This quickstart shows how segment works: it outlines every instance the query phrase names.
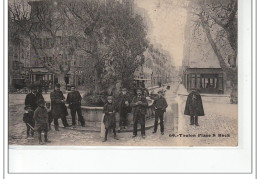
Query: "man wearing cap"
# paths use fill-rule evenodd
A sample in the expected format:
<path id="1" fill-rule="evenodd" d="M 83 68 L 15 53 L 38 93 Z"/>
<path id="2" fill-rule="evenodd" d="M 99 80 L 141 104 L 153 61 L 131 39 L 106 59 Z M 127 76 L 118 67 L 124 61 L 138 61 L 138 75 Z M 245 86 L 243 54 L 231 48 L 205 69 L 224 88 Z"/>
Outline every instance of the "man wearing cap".
<path id="1" fill-rule="evenodd" d="M 82 98 L 79 92 L 80 91 L 76 91 L 74 86 L 71 87 L 71 92 L 68 93 L 66 102 L 70 105 L 69 106 L 71 112 L 72 120 L 72 125 L 75 126 L 76 124 L 75 117 L 77 112 L 78 116 L 78 120 L 81 124 L 81 126 L 85 126 L 84 120 L 82 115 L 81 106 L 81 102 Z"/>
<path id="2" fill-rule="evenodd" d="M 137 135 L 137 125 L 138 121 L 140 121 L 141 127 L 141 134 L 144 139 L 145 137 L 145 117 L 148 104 L 147 100 L 146 99 L 143 95 L 142 97 L 142 91 L 141 89 L 137 89 L 137 94 L 133 99 L 131 103 L 131 107 L 133 108 L 133 118 L 134 122 L 133 137 L 136 137 Z"/>
<path id="3" fill-rule="evenodd" d="M 121 93 L 118 99 L 119 99 L 118 102 L 118 107 L 120 116 L 119 127 L 119 131 L 123 128 L 125 128 L 126 129 L 128 125 L 127 115 L 130 111 L 131 113 L 131 109 L 130 105 L 131 101 L 130 97 L 127 93 L 127 89 L 126 88 L 122 88 Z"/>
<path id="4" fill-rule="evenodd" d="M 61 118 L 62 122 L 65 128 L 66 127 L 71 127 L 68 124 L 66 117 L 68 115 L 67 108 L 65 104 L 65 98 L 61 90 L 60 89 L 60 84 L 56 84 L 55 86 L 55 90 L 50 94 L 51 102 L 51 106 L 52 116 L 54 120 L 54 124 L 56 132 L 57 131 L 59 131 L 59 126 L 58 119 Z"/>
<path id="5" fill-rule="evenodd" d="M 154 129 L 153 133 L 156 133 L 157 131 L 158 121 L 158 117 L 160 120 L 160 130 L 162 135 L 164 135 L 164 112 L 166 112 L 166 107 L 167 109 L 168 105 L 165 98 L 163 96 L 163 91 L 159 90 L 161 91 L 158 91 L 158 98 L 154 100 L 153 105 L 153 106 L 155 110 L 155 116 Z"/>
<path id="6" fill-rule="evenodd" d="M 198 121 L 198 116 L 204 116 L 204 111 L 202 103 L 202 101 L 201 97 L 199 93 L 196 89 L 192 89 L 191 93 L 188 95 L 185 108 L 184 115 L 189 115 L 190 117 L 190 125 L 194 125 L 199 126 Z"/>

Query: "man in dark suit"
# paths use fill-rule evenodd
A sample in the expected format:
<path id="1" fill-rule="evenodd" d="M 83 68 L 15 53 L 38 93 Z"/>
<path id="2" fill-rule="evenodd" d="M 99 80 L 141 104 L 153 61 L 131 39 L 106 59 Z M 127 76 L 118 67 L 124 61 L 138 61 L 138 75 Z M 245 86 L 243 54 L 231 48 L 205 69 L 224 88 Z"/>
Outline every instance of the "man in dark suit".
<path id="1" fill-rule="evenodd" d="M 137 96 L 134 97 L 131 103 L 131 107 L 133 108 L 133 116 L 134 122 L 133 137 L 136 137 L 137 135 L 137 127 L 138 121 L 140 121 L 141 127 L 141 134 L 144 139 L 145 137 L 145 117 L 148 104 L 148 103 L 145 97 L 143 96 L 142 95 L 142 91 L 141 89 L 137 89 Z"/>
<path id="2" fill-rule="evenodd" d="M 160 118 L 160 126 L 161 134 L 164 135 L 164 112 L 166 112 L 166 107 L 167 109 L 168 105 L 165 98 L 163 96 L 163 91 L 159 90 L 161 91 L 158 91 L 158 96 L 155 100 L 154 99 L 153 106 L 155 110 L 155 118 L 154 129 L 153 133 L 156 133 L 157 131 L 158 122 L 158 118 Z"/>
<path id="3" fill-rule="evenodd" d="M 65 98 L 61 90 L 60 89 L 60 84 L 56 84 L 55 89 L 50 95 L 51 101 L 51 108 L 52 116 L 54 120 L 54 124 L 56 132 L 57 131 L 59 131 L 59 126 L 58 119 L 61 118 L 62 122 L 65 128 L 66 127 L 70 127 L 67 121 L 66 116 L 68 115 L 67 108 L 65 104 Z"/>
<path id="4" fill-rule="evenodd" d="M 75 117 L 77 112 L 78 116 L 78 120 L 81 124 L 81 126 L 85 126 L 85 122 L 82 115 L 81 106 L 81 102 L 82 98 L 79 92 L 80 91 L 76 91 L 74 86 L 71 87 L 71 92 L 69 92 L 67 98 L 66 102 L 69 104 L 70 112 L 71 110 L 72 121 L 72 125 L 75 126 L 76 124 Z"/>
<path id="5" fill-rule="evenodd" d="M 118 107 L 120 116 L 119 127 L 119 131 L 123 128 L 125 128 L 126 129 L 128 125 L 127 115 L 131 110 L 130 104 L 131 102 L 130 96 L 127 94 L 127 90 L 126 88 L 122 88 L 121 93 L 119 97 L 118 103 Z"/>
<path id="6" fill-rule="evenodd" d="M 198 116 L 204 116 L 204 111 L 202 103 L 202 101 L 201 97 L 199 93 L 196 89 L 192 89 L 191 93 L 188 95 L 185 108 L 184 115 L 189 115 L 190 117 L 190 125 L 194 125 L 199 126 L 198 121 Z"/>

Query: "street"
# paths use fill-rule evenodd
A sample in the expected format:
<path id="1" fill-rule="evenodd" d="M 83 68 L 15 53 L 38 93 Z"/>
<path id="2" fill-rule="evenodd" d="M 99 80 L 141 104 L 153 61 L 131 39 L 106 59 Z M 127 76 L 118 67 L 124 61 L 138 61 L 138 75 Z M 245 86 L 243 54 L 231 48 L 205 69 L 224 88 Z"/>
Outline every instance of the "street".
<path id="1" fill-rule="evenodd" d="M 76 129 L 82 127 L 71 128 L 60 128 L 60 131 L 55 131 L 52 125 L 52 130 L 48 133 L 48 137 L 52 142 L 46 145 L 63 145 L 82 146 L 86 145 L 91 146 L 137 146 L 210 146 L 219 145 L 217 146 L 233 145 L 237 145 L 237 105 L 229 104 L 227 97 L 219 97 L 218 101 L 215 97 L 202 97 L 205 112 L 205 116 L 199 118 L 199 122 L 200 126 L 197 127 L 189 125 L 189 116 L 184 116 L 183 113 L 187 96 L 181 94 L 184 88 L 176 82 L 171 85 L 171 89 L 167 91 L 165 97 L 169 106 L 166 113 L 170 115 L 170 108 L 174 103 L 178 102 L 179 113 L 178 113 L 177 130 L 173 127 L 173 120 L 177 120 L 177 118 L 169 117 L 169 116 L 165 118 L 165 135 L 161 135 L 159 129 L 156 134 L 152 134 L 153 128 L 146 130 L 146 138 L 142 139 L 139 131 L 137 138 L 132 138 L 132 132 L 117 133 L 120 140 L 115 140 L 112 134 L 109 135 L 107 142 L 103 143 L 99 132 L 89 132 Z M 9 94 L 9 145 L 38 145 L 38 141 L 37 134 L 35 134 L 34 139 L 26 139 L 26 127 L 22 119 L 24 111 L 23 108 L 24 107 L 23 102 L 25 95 Z M 196 137 L 188 137 L 188 135 L 196 135 Z M 44 94 L 46 100 L 49 94 Z M 69 118 L 68 121 L 71 125 L 71 121 Z M 213 134 L 217 135 L 216 137 L 212 137 Z M 222 137 L 218 136 L 220 134 L 224 135 Z"/>

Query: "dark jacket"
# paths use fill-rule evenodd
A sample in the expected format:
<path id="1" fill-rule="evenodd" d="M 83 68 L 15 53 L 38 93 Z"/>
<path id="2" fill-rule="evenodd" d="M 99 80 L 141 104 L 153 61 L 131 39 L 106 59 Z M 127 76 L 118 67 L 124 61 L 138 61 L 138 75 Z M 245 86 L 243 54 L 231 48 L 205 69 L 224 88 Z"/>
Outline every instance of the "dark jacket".
<path id="1" fill-rule="evenodd" d="M 143 96 L 137 97 L 139 96 L 135 96 L 132 101 L 131 104 L 132 109 L 133 107 L 133 115 L 137 115 L 139 113 L 143 114 L 144 115 L 145 115 L 147 111 L 148 103 L 145 97 Z M 140 104 L 136 104 L 137 102 L 141 102 Z"/>
<path id="2" fill-rule="evenodd" d="M 33 118 L 35 122 L 35 130 L 38 130 L 41 126 L 41 128 L 46 127 L 47 127 L 48 121 L 48 113 L 46 108 L 44 107 L 40 107 L 40 106 L 35 110 Z"/>
<path id="3" fill-rule="evenodd" d="M 104 106 L 103 110 L 103 114 L 104 112 L 105 114 L 103 121 L 104 124 L 106 129 L 111 128 L 115 128 L 116 126 L 116 117 L 115 119 L 116 106 L 112 103 L 106 103 Z M 111 112 L 113 113 L 108 113 Z"/>
<path id="4" fill-rule="evenodd" d="M 61 101 L 65 99 L 65 98 L 62 92 L 63 91 L 58 91 L 54 90 L 56 91 L 51 92 L 50 96 L 51 100 L 51 107 L 52 117 L 55 118 L 59 118 L 67 116 L 68 114 L 67 108 L 64 102 Z"/>
<path id="5" fill-rule="evenodd" d="M 185 115 L 196 116 L 204 116 L 204 111 L 201 97 L 199 93 L 194 91 L 193 91 L 188 95 L 187 99 L 184 113 Z"/>
<path id="6" fill-rule="evenodd" d="M 42 94 L 42 92 L 37 92 L 36 94 L 37 104 L 39 100 L 44 100 L 44 98 Z"/>
<path id="7" fill-rule="evenodd" d="M 25 113 L 24 113 L 23 117 L 23 121 L 26 123 L 29 123 L 30 124 L 34 122 L 33 118 L 34 112 L 33 111 L 29 111 Z"/>
<path id="8" fill-rule="evenodd" d="M 32 93 L 30 93 L 26 95 L 25 102 L 25 106 L 31 106 L 34 111 L 37 107 L 37 97 Z"/>
<path id="9" fill-rule="evenodd" d="M 74 92 L 70 92 L 68 93 L 66 102 L 68 103 L 70 108 L 72 108 L 74 106 L 81 106 L 81 102 L 82 98 L 79 92 L 80 91 L 72 91 Z"/>
<path id="10" fill-rule="evenodd" d="M 127 113 L 131 112 L 131 108 L 130 103 L 131 105 L 131 99 L 129 95 L 127 93 L 126 95 L 120 94 L 119 98 L 118 99 L 118 110 L 120 113 L 123 112 L 127 112 Z M 128 106 L 125 104 L 126 100 L 129 104 Z"/>
<path id="11" fill-rule="evenodd" d="M 167 107 L 168 107 L 168 105 L 164 97 L 159 98 L 158 96 L 158 98 L 154 100 L 153 105 L 153 107 L 157 110 L 161 110 L 165 112 Z"/>

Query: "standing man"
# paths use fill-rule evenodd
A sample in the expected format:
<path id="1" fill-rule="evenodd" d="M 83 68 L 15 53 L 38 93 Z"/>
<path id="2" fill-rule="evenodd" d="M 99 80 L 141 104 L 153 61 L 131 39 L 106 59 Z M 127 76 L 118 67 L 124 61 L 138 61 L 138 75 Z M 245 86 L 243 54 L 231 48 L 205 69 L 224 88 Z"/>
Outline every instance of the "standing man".
<path id="1" fill-rule="evenodd" d="M 130 104 L 131 102 L 130 96 L 127 94 L 127 90 L 126 88 L 122 88 L 121 93 L 119 97 L 119 100 L 118 105 L 120 117 L 119 126 L 119 132 L 122 128 L 126 129 L 128 125 L 127 115 L 131 110 Z"/>
<path id="2" fill-rule="evenodd" d="M 51 101 L 51 108 L 52 116 L 54 120 L 54 124 L 56 132 L 57 131 L 59 131 L 59 126 L 58 119 L 61 118 L 62 122 L 65 128 L 66 127 L 71 127 L 68 124 L 66 117 L 68 115 L 67 108 L 65 104 L 65 98 L 62 92 L 61 90 L 60 92 L 60 84 L 56 84 L 55 89 L 50 95 Z"/>
<path id="3" fill-rule="evenodd" d="M 204 111 L 202 103 L 202 101 L 201 97 L 199 93 L 196 89 L 192 89 L 191 93 L 188 95 L 185 108 L 184 115 L 189 115 L 190 117 L 190 125 L 194 125 L 199 126 L 198 121 L 198 116 L 204 116 Z"/>
<path id="4" fill-rule="evenodd" d="M 137 96 L 134 97 L 132 102 L 131 103 L 131 107 L 133 107 L 133 118 L 134 122 L 133 137 L 136 137 L 137 135 L 137 125 L 138 121 L 140 121 L 141 127 L 141 134 L 144 139 L 145 137 L 145 119 L 146 111 L 148 104 L 148 103 L 145 97 L 143 96 L 142 95 L 142 91 L 141 89 L 137 89 Z"/>
<path id="5" fill-rule="evenodd" d="M 72 125 L 75 126 L 76 124 L 75 117 L 77 112 L 78 116 L 78 120 L 81 124 L 81 126 L 85 126 L 85 122 L 82 115 L 81 106 L 81 102 L 82 98 L 79 92 L 80 91 L 75 91 L 75 87 L 73 85 L 71 88 L 71 92 L 68 93 L 67 100 L 65 101 L 69 104 L 70 112 L 71 110 L 72 121 Z"/>
<path id="6" fill-rule="evenodd" d="M 37 92 L 34 88 L 31 93 L 27 94 L 25 100 L 25 106 L 30 106 L 33 111 L 35 111 L 38 106 L 37 103 L 36 91 Z"/>
<path id="7" fill-rule="evenodd" d="M 158 98 L 154 100 L 153 105 L 153 106 L 155 110 L 155 118 L 154 129 L 153 133 L 156 133 L 157 131 L 158 122 L 158 118 L 160 118 L 160 130 L 162 135 L 164 135 L 164 114 L 166 111 L 166 107 L 167 109 L 168 105 L 165 98 L 163 96 L 163 91 L 159 90 L 161 91 L 158 91 Z"/>

